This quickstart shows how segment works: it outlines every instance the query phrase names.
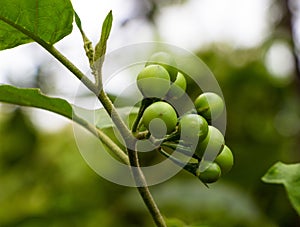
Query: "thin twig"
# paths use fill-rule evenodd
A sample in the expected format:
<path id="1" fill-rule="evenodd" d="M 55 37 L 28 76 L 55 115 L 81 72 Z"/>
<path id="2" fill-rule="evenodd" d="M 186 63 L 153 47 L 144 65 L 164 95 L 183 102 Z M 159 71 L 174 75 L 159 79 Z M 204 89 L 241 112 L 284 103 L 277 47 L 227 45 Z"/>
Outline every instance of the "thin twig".
<path id="1" fill-rule="evenodd" d="M 294 21 L 293 23 L 294 18 L 293 11 L 292 13 L 293 0 L 286 0 L 285 2 L 284 0 L 285 8 L 286 8 L 287 26 L 288 32 L 290 36 L 293 55 L 295 67 L 295 74 L 298 81 L 300 87 L 300 71 L 299 58 L 299 54 L 297 49 L 296 40 L 296 33 L 294 29 Z"/>

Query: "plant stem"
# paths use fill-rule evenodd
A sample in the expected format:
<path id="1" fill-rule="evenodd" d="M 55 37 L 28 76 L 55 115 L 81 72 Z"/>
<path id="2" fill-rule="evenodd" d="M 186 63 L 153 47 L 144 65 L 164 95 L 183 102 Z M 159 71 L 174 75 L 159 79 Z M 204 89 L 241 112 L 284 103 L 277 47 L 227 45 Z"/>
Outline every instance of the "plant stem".
<path id="1" fill-rule="evenodd" d="M 143 173 L 140 168 L 137 150 L 134 149 L 136 143 L 136 139 L 127 127 L 123 121 L 120 117 L 111 101 L 105 92 L 102 89 L 98 97 L 101 102 L 111 117 L 113 121 L 116 125 L 123 138 L 126 143 L 129 161 L 130 161 L 131 171 L 139 192 L 152 217 L 154 221 L 158 227 L 166 227 L 166 224 L 153 198 L 147 185 L 147 183 Z"/>
<path id="2" fill-rule="evenodd" d="M 190 157 L 193 153 L 193 151 L 187 147 L 183 146 L 179 144 L 177 144 L 170 142 L 165 142 L 160 145 L 163 147 L 167 147 L 177 151 L 177 152 L 181 152 L 179 153 L 186 155 Z"/>
<path id="3" fill-rule="evenodd" d="M 171 160 L 172 162 L 180 167 L 181 167 L 194 175 L 197 176 L 197 170 L 199 166 L 199 163 L 185 163 L 169 154 L 162 149 L 157 149 L 159 153 L 160 152 L 163 155 Z"/>
<path id="4" fill-rule="evenodd" d="M 36 42 L 49 52 L 53 56 L 68 69 L 91 91 L 96 94 L 98 98 L 113 120 L 125 141 L 128 148 L 128 157 L 130 162 L 133 175 L 135 181 L 137 185 L 143 185 L 137 188 L 155 222 L 158 227 L 166 227 L 164 220 L 147 186 L 146 181 L 142 172 L 140 168 L 138 158 L 137 151 L 129 149 L 132 145 L 135 145 L 135 138 L 122 120 L 109 98 L 102 88 L 101 70 L 99 75 L 95 75 L 98 77 L 95 85 L 84 73 L 83 73 L 71 62 L 52 45 L 46 42 L 36 35 L 25 28 L 11 21 L 4 17 L 0 17 L 0 20 L 8 24 L 21 32 Z M 103 133 L 99 130 L 95 131 L 94 127 L 93 127 L 86 122 L 80 121 L 77 118 L 78 123 L 82 125 L 104 142 L 109 148 L 118 150 L 115 144 Z M 101 64 L 102 67 L 102 61 Z"/>
<path id="5" fill-rule="evenodd" d="M 149 189 L 146 184 L 146 181 L 144 177 L 143 173 L 140 168 L 139 163 L 137 152 L 129 149 L 128 154 L 131 166 L 133 176 L 138 187 L 137 187 L 140 194 L 152 217 L 154 221 L 158 227 L 167 227 L 165 222 L 161 214 L 159 209 L 156 204 L 151 194 Z"/>

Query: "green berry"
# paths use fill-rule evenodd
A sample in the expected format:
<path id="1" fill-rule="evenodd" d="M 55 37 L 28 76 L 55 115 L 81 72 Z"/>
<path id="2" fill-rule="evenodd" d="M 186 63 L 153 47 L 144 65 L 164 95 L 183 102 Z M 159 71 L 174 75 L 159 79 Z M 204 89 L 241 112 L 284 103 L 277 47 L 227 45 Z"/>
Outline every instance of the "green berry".
<path id="1" fill-rule="evenodd" d="M 170 87 L 170 77 L 166 69 L 163 67 L 159 65 L 150 65 L 146 67 L 138 74 L 137 79 L 137 85 L 144 97 L 151 98 L 161 98 L 165 96 L 168 91 Z"/>
<path id="2" fill-rule="evenodd" d="M 221 176 L 221 169 L 217 163 L 212 162 L 207 164 L 208 165 L 206 169 L 202 172 L 199 173 L 199 179 L 204 183 L 212 183 L 217 181 Z"/>
<path id="3" fill-rule="evenodd" d="M 165 102 L 161 101 L 159 101 L 152 104 L 146 108 L 143 114 L 142 121 L 144 125 L 150 132 L 154 137 L 160 138 L 167 134 L 168 134 L 175 130 L 175 129 L 177 122 L 177 116 L 176 112 L 173 107 L 169 104 Z"/>
<path id="4" fill-rule="evenodd" d="M 178 71 L 176 67 L 177 67 L 175 59 L 169 54 L 164 52 L 157 52 L 150 57 L 146 64 L 146 66 L 156 64 L 163 66 L 168 72 L 170 76 L 170 78 L 172 82 L 176 80 L 177 74 Z"/>
<path id="5" fill-rule="evenodd" d="M 196 114 L 187 114 L 182 117 L 179 122 L 179 130 L 181 134 L 180 137 L 185 143 L 191 144 L 201 142 L 205 139 L 208 133 L 208 124 L 206 120 L 201 116 Z"/>
<path id="6" fill-rule="evenodd" d="M 182 73 L 178 72 L 176 80 L 172 83 L 169 91 L 167 95 L 170 98 L 180 98 L 185 93 L 187 84 L 184 75 Z"/>
<path id="7" fill-rule="evenodd" d="M 195 151 L 195 155 L 199 158 L 201 159 L 204 153 L 204 152 L 210 157 L 215 155 L 216 156 L 211 158 L 215 158 L 219 153 L 225 144 L 224 137 L 220 131 L 216 128 L 212 126 L 209 125 L 208 128 L 208 132 L 206 137 L 202 142 L 198 143 L 198 144 Z"/>
<path id="8" fill-rule="evenodd" d="M 233 155 L 230 149 L 225 145 L 221 152 L 214 161 L 220 166 L 222 173 L 223 174 L 224 174 L 228 173 L 231 169 L 233 165 L 234 161 Z"/>
<path id="9" fill-rule="evenodd" d="M 214 93 L 210 92 L 206 92 L 197 97 L 194 103 L 197 111 L 200 114 L 208 120 L 214 119 L 220 116 L 222 113 L 224 109 L 224 103 L 221 97 L 218 95 Z"/>

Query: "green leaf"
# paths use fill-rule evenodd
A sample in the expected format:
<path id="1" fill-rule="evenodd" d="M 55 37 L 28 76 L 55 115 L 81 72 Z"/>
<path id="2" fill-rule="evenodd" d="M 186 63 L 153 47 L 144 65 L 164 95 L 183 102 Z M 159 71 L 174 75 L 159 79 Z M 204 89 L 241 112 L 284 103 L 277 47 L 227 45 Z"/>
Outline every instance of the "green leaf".
<path id="1" fill-rule="evenodd" d="M 95 110 L 90 110 L 75 106 L 73 106 L 65 100 L 60 98 L 55 98 L 47 96 L 41 93 L 40 89 L 34 88 L 19 88 L 9 85 L 0 85 L 0 102 L 3 102 L 22 106 L 26 106 L 39 108 L 53 112 L 59 114 L 68 118 L 72 120 L 74 116 L 74 111 L 76 114 L 76 116 L 84 119 L 93 124 L 94 118 L 95 116 L 95 122 L 97 127 L 102 129 L 107 128 L 115 127 L 115 126 L 112 120 L 105 110 L 106 109 L 102 108 Z M 137 107 L 124 107 L 116 109 L 117 111 L 125 122 L 131 124 L 138 111 Z"/>
<path id="2" fill-rule="evenodd" d="M 0 85 L 0 101 L 8 103 L 17 105 L 35 107 L 51 111 L 66 117 L 72 120 L 73 114 L 72 107 L 66 100 L 58 98 L 54 98 L 46 96 L 47 95 L 42 94 L 40 90 L 35 88 L 19 88 L 9 85 Z"/>
<path id="3" fill-rule="evenodd" d="M 74 12 L 75 22 L 81 33 L 82 32 L 83 32 L 81 21 L 80 17 L 78 15 L 75 10 Z"/>
<path id="4" fill-rule="evenodd" d="M 293 206 L 296 210 L 299 215 L 300 215 L 300 163 L 296 164 L 285 164 L 281 162 L 276 162 L 278 163 L 274 164 L 262 178 L 262 181 L 267 182 L 265 183 L 283 184 L 288 194 L 288 196 Z"/>
<path id="5" fill-rule="evenodd" d="M 62 38 L 71 33 L 72 29 L 73 15 L 73 10 L 71 2 L 68 0 L 1 0 L 0 15 L 0 50 L 16 47 L 16 46 L 34 41 L 41 40 L 51 45 L 62 39 Z"/>
<path id="6" fill-rule="evenodd" d="M 112 25 L 113 18 L 112 13 L 112 11 L 110 11 L 106 17 L 103 23 L 102 28 L 101 35 L 100 39 L 95 48 L 95 53 L 94 62 L 95 62 L 105 55 L 106 51 L 107 40 L 108 40 L 110 33 Z"/>

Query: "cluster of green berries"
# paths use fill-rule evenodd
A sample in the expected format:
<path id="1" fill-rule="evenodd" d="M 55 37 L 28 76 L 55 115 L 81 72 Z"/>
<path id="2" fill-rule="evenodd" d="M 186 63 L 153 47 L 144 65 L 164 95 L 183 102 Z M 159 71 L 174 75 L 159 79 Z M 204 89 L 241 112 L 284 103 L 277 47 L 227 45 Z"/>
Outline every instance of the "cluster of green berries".
<path id="1" fill-rule="evenodd" d="M 204 184 L 216 182 L 221 176 L 229 171 L 233 165 L 233 156 L 231 151 L 225 144 L 224 137 L 218 129 L 210 124 L 211 120 L 217 118 L 224 112 L 224 103 L 221 97 L 215 93 L 211 92 L 206 92 L 201 94 L 193 101 L 194 109 L 180 116 L 173 106 L 168 100 L 178 99 L 185 94 L 187 87 L 186 77 L 177 69 L 175 61 L 172 56 L 164 52 L 158 52 L 151 56 L 145 66 L 140 72 L 137 77 L 137 84 L 138 88 L 144 97 L 137 119 L 133 128 L 133 132 L 146 132 L 147 136 L 142 139 L 152 138 L 153 143 L 159 143 L 158 150 L 164 155 L 168 157 L 174 162 L 198 177 Z M 170 154 L 170 150 L 175 150 L 192 158 L 190 162 L 184 163 Z M 207 156 L 212 156 L 216 157 L 214 161 L 209 160 L 205 160 L 205 153 L 211 153 Z M 205 168 L 200 168 L 200 165 L 205 166 Z"/>

